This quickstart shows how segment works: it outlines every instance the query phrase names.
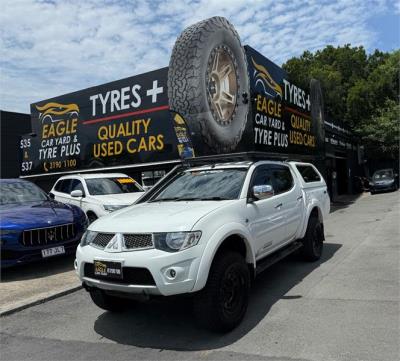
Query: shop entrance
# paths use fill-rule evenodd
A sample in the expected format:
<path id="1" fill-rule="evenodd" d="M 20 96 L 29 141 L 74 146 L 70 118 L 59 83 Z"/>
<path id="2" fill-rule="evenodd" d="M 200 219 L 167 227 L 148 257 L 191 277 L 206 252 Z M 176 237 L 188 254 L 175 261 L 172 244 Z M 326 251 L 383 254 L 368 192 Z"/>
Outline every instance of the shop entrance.
<path id="1" fill-rule="evenodd" d="M 345 159 L 340 158 L 336 158 L 336 162 L 337 182 L 337 194 L 339 195 L 348 193 L 348 183 L 347 164 L 347 160 Z"/>

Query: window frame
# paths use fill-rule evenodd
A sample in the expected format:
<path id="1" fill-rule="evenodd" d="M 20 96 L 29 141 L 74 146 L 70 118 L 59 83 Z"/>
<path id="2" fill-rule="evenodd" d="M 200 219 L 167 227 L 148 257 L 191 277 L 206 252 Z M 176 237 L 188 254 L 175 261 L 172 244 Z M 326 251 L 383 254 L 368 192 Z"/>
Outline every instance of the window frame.
<path id="1" fill-rule="evenodd" d="M 275 188 L 274 191 L 274 195 L 271 197 L 263 200 L 273 199 L 276 196 L 284 194 L 289 192 L 292 191 L 295 186 L 295 178 L 291 169 L 288 165 L 284 164 L 279 164 L 271 163 L 269 164 L 261 164 L 256 167 L 253 172 L 250 180 L 248 189 L 247 194 L 247 200 L 253 201 L 251 202 L 264 201 L 261 199 L 254 199 L 252 195 L 253 182 L 257 172 L 262 168 L 267 168 L 268 170 L 272 170 L 275 168 L 279 168 L 286 169 L 288 170 L 292 180 L 291 187 L 287 190 L 283 192 L 275 193 Z M 272 177 L 274 177 L 273 174 Z"/>

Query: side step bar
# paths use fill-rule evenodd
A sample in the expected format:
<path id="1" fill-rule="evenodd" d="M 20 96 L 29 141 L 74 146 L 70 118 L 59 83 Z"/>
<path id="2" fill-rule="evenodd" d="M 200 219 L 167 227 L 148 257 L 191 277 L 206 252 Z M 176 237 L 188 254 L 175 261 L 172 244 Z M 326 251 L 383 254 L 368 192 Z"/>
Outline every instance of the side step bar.
<path id="1" fill-rule="evenodd" d="M 302 247 L 302 243 L 299 241 L 295 241 L 297 242 L 294 242 L 282 249 L 277 251 L 274 253 L 258 261 L 256 265 L 256 273 L 255 271 L 256 276 L 262 272 L 266 269 L 295 251 Z"/>

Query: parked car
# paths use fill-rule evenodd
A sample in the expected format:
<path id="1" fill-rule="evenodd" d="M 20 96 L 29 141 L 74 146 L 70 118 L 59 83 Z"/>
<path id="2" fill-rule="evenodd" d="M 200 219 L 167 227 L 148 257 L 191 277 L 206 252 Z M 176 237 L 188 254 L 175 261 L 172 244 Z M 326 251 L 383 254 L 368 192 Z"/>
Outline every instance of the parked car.
<path id="1" fill-rule="evenodd" d="M 0 184 L 0 226 L 1 248 L 1 267 L 3 268 L 55 256 L 74 253 L 83 233 L 86 229 L 88 224 L 87 218 L 80 208 L 60 203 L 53 200 L 43 191 L 33 183 L 19 179 L 1 179 Z"/>
<path id="2" fill-rule="evenodd" d="M 54 196 L 55 199 L 61 202 L 78 206 L 87 214 L 90 223 L 98 218 L 116 210 L 126 207 L 134 203 L 138 198 L 144 194 L 144 190 L 135 180 L 123 173 L 107 173 L 105 174 L 97 173 L 95 174 L 79 174 L 64 176 L 58 179 L 54 185 L 50 193 Z"/>
<path id="3" fill-rule="evenodd" d="M 125 300 L 121 296 L 134 298 L 138 296 L 192 294 L 197 320 L 208 328 L 220 331 L 229 331 L 240 323 L 246 312 L 251 280 L 268 266 L 296 250 L 300 250 L 306 261 L 316 261 L 321 257 L 324 238 L 324 221 L 330 210 L 330 202 L 325 181 L 316 168 L 312 164 L 293 162 L 248 161 L 180 167 L 172 171 L 150 190 L 133 206 L 113 213 L 96 221 L 90 225 L 77 249 L 76 258 L 77 274 L 96 305 L 108 311 L 119 311 Z"/>
<path id="4" fill-rule="evenodd" d="M 384 169 L 380 170 L 377 170 L 373 175 L 370 181 L 370 193 L 373 194 L 384 191 L 394 191 L 398 189 L 398 182 L 397 184 L 398 175 L 394 173 L 393 169 Z"/>

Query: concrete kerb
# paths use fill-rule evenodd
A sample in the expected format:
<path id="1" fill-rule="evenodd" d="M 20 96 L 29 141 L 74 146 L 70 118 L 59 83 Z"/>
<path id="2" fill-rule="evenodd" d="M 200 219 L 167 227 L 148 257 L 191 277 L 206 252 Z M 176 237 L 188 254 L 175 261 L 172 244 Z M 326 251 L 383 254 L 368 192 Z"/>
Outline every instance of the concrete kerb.
<path id="1" fill-rule="evenodd" d="M 76 286 L 65 289 L 64 290 L 53 293 L 49 293 L 43 297 L 41 297 L 33 301 L 28 302 L 17 305 L 7 309 L 3 310 L 0 311 L 0 317 L 4 317 L 23 310 L 30 307 L 50 301 L 64 296 L 82 289 L 81 285 L 77 286 Z"/>

